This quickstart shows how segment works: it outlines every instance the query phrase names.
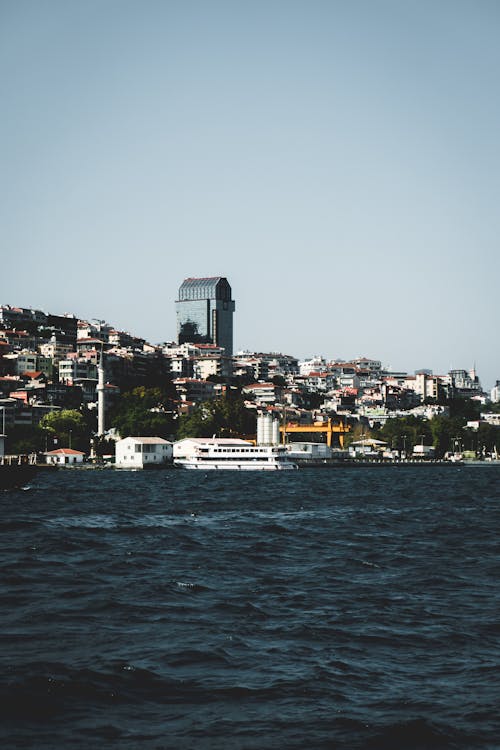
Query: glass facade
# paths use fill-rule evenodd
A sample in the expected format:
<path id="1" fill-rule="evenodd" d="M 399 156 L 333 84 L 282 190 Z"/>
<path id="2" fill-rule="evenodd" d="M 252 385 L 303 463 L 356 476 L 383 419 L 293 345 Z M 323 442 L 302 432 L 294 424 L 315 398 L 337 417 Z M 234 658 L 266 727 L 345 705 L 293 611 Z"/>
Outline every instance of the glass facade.
<path id="1" fill-rule="evenodd" d="M 231 297 L 231 288 L 226 278 L 220 277 L 211 277 L 207 278 L 187 278 L 181 285 L 176 303 L 178 344 L 187 343 L 212 343 L 224 348 L 227 355 L 231 356 L 233 347 L 233 313 L 235 309 L 235 304 Z"/>

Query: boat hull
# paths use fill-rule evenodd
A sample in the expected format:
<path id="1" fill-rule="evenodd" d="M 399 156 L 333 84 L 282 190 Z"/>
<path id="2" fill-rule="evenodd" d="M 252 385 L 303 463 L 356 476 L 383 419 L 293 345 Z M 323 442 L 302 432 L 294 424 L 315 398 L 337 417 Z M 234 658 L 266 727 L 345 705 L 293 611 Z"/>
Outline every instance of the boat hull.
<path id="1" fill-rule="evenodd" d="M 298 467 L 293 464 L 277 465 L 279 464 L 271 464 L 253 465 L 250 463 L 246 464 L 242 462 L 233 464 L 204 461 L 180 461 L 174 461 L 174 465 L 189 470 L 199 470 L 208 471 L 212 470 L 231 471 L 275 471 L 294 470 Z"/>

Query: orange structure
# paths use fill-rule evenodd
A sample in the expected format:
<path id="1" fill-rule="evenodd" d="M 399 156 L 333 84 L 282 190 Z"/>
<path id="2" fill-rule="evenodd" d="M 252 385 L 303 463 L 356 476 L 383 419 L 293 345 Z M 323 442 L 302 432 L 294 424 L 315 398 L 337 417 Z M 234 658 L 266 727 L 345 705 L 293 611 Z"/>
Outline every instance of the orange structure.
<path id="1" fill-rule="evenodd" d="M 333 424 L 330 417 L 327 422 L 316 422 L 311 425 L 299 425 L 296 423 L 290 423 L 280 426 L 280 432 L 282 436 L 282 442 L 285 443 L 287 434 L 298 433 L 326 433 L 327 444 L 330 448 L 332 444 L 332 435 L 338 434 L 340 448 L 344 448 L 344 435 L 350 431 L 350 426 L 341 422 Z"/>

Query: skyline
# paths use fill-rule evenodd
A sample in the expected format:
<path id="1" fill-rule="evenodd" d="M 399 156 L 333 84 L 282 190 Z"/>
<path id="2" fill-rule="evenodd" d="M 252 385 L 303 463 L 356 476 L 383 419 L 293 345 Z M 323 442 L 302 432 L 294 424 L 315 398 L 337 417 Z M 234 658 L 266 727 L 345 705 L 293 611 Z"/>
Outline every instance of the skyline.
<path id="1" fill-rule="evenodd" d="M 233 351 L 232 358 L 248 354 L 263 355 L 290 356 L 297 359 L 299 363 L 314 359 L 323 359 L 327 364 L 338 363 L 355 363 L 359 360 L 371 360 L 380 361 L 383 370 L 386 374 L 405 372 L 409 376 L 424 372 L 440 377 L 444 377 L 454 371 L 464 371 L 477 377 L 481 383 L 483 391 L 488 392 L 499 383 L 498 379 L 492 387 L 485 386 L 481 379 L 475 363 L 471 368 L 464 366 L 450 367 L 448 371 L 438 372 L 431 368 L 423 367 L 410 371 L 395 367 L 386 363 L 376 356 L 367 356 L 359 354 L 349 357 L 340 358 L 320 352 L 308 357 L 298 357 L 294 351 L 276 350 L 269 350 L 265 351 L 261 349 L 249 350 L 241 350 Z M 114 326 L 113 320 L 105 320 L 94 317 L 84 319 L 75 314 L 65 311 L 61 317 L 68 316 L 73 320 L 81 322 L 89 324 L 96 323 L 108 325 L 114 328 L 114 332 L 120 332 L 132 335 L 150 346 L 165 347 L 169 348 L 173 345 L 181 347 L 185 344 L 195 347 L 199 346 L 214 345 L 217 349 L 222 345 L 205 340 L 199 341 L 178 335 L 172 341 L 154 342 L 141 335 L 140 331 L 125 331 L 118 326 Z M 184 281 L 212 281 L 208 278 L 199 279 L 189 278 Z M 58 316 L 61 314 L 43 310 L 45 314 Z M 222 277 L 215 277 L 225 281 Z M 85 337 L 82 341 L 89 341 Z M 31 310 L 33 308 L 23 308 Z M 17 327 L 13 327 L 15 331 Z"/>
<path id="2" fill-rule="evenodd" d="M 31 2 L 1 6 L 0 29 L 1 89 L 6 113 L 0 124 L 3 163 L 0 194 L 5 213 L 0 236 L 3 272 L 0 281 L 1 303 L 104 319 L 154 343 L 176 338 L 174 299 L 183 278 L 220 275 L 229 278 L 237 308 L 234 333 L 235 350 L 285 351 L 303 359 L 320 353 L 328 358 L 368 356 L 407 372 L 426 367 L 437 373 L 475 365 L 487 390 L 500 378 L 494 302 L 499 271 L 498 230 L 500 101 L 497 82 L 500 9 L 492 2 L 397 3 L 390 0 L 344 4 L 339 2 L 211 3 L 135 2 L 79 3 L 56 0 L 43 5 Z"/>

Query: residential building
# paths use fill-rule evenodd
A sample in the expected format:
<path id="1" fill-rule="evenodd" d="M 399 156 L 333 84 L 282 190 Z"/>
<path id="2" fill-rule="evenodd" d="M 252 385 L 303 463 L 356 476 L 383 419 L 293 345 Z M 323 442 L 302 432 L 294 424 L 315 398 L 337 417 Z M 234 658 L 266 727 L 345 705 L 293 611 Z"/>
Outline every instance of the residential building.
<path id="1" fill-rule="evenodd" d="M 230 285 L 225 277 L 207 277 L 205 278 L 188 278 L 184 280 L 179 289 L 178 300 L 176 301 L 177 333 L 179 345 L 186 342 L 197 343 L 211 343 L 223 347 L 227 356 L 232 356 L 233 346 L 233 315 L 235 308 L 235 303 L 232 299 Z"/>
<path id="2" fill-rule="evenodd" d="M 22 375 L 27 372 L 41 371 L 48 379 L 52 377 L 53 365 L 52 359 L 43 355 L 36 351 L 22 350 L 16 354 L 16 372 L 18 375 Z"/>
<path id="3" fill-rule="evenodd" d="M 215 385 L 213 382 L 195 378 L 178 378 L 172 381 L 181 400 L 199 402 L 212 399 L 216 397 L 215 389 Z"/>
<path id="4" fill-rule="evenodd" d="M 408 376 L 404 382 L 404 387 L 414 391 L 421 399 L 423 401 L 429 398 L 437 399 L 440 393 L 441 385 L 441 378 L 430 373 L 427 371 L 423 370 L 418 372 L 413 376 Z"/>
<path id="5" fill-rule="evenodd" d="M 137 348 L 142 349 L 145 343 L 145 339 L 139 338 L 132 335 L 128 332 L 118 331 L 113 329 L 109 332 L 108 339 L 108 343 L 114 347 L 125 348 Z"/>
<path id="6" fill-rule="evenodd" d="M 279 376 L 283 377 L 299 375 L 299 364 L 298 359 L 292 356 L 275 352 L 264 353 L 260 352 L 239 351 L 233 359 L 234 363 L 237 368 L 247 370 L 250 366 L 256 380 L 268 380 L 274 376 Z"/>
<path id="7" fill-rule="evenodd" d="M 310 371 L 307 376 L 304 376 L 303 381 L 308 389 L 315 392 L 326 392 L 331 390 L 336 385 L 336 379 L 334 375 L 327 371 Z"/>
<path id="8" fill-rule="evenodd" d="M 85 357 L 73 357 L 59 361 L 59 382 L 71 385 L 76 381 L 82 379 L 89 379 L 94 380 L 97 384 L 97 364 Z"/>
<path id="9" fill-rule="evenodd" d="M 4 326 L 8 328 L 20 330 L 28 330 L 33 333 L 38 327 L 46 324 L 47 316 L 43 311 L 27 308 L 13 307 L 9 305 L 0 305 L 0 326 Z"/>
<path id="10" fill-rule="evenodd" d="M 458 369 L 449 371 L 448 375 L 449 391 L 449 396 L 457 398 L 471 398 L 482 394 L 481 384 L 474 368 L 468 372 L 465 370 Z"/>
<path id="11" fill-rule="evenodd" d="M 372 359 L 365 357 L 359 357 L 352 361 L 358 368 L 370 371 L 372 373 L 381 373 L 382 365 L 381 361 Z"/>
<path id="12" fill-rule="evenodd" d="M 500 427 L 500 414 L 496 413 L 481 413 L 481 420 L 493 426 Z"/>
<path id="13" fill-rule="evenodd" d="M 321 356 L 318 355 L 308 360 L 303 360 L 299 362 L 298 366 L 300 375 L 304 376 L 308 376 L 312 372 L 323 371 L 327 369 L 327 363 L 325 359 Z"/>
<path id="14" fill-rule="evenodd" d="M 74 350 L 74 346 L 71 343 L 58 341 L 54 337 L 50 342 L 44 343 L 38 347 L 41 354 L 45 357 L 51 358 L 54 364 L 58 364 L 60 360 L 65 359 L 68 354 Z"/>
<path id="15" fill-rule="evenodd" d="M 8 397 L 11 392 L 18 389 L 23 384 L 20 376 L 8 375 L 2 375 L 0 378 L 0 397 L 6 396 Z"/>
<path id="16" fill-rule="evenodd" d="M 65 408 L 79 408 L 82 401 L 82 391 L 80 387 L 56 383 L 48 383 L 45 390 L 45 397 L 46 403 Z"/>
<path id="17" fill-rule="evenodd" d="M 74 349 L 77 337 L 77 333 L 78 319 L 72 314 L 66 313 L 63 315 L 48 314 L 45 325 L 39 327 L 38 331 L 40 335 L 57 340 L 57 342 L 71 344 Z"/>
<path id="18" fill-rule="evenodd" d="M 270 405 L 280 401 L 282 393 L 282 388 L 272 383 L 256 383 L 246 386 L 242 390 L 243 394 L 250 396 L 259 405 Z"/>
<path id="19" fill-rule="evenodd" d="M 95 337 L 85 337 L 81 336 L 83 337 L 78 338 L 76 345 L 76 351 L 78 354 L 83 356 L 87 352 L 93 352 L 95 355 L 95 359 L 97 363 L 97 353 L 101 351 L 104 348 L 109 348 L 109 346 L 104 347 L 103 343 L 99 338 Z"/>
<path id="20" fill-rule="evenodd" d="M 37 339 L 35 335 L 24 330 L 13 330 L 4 328 L 0 330 L 0 335 L 3 340 L 6 341 L 12 351 L 31 350 L 35 350 Z"/>
<path id="21" fill-rule="evenodd" d="M 235 374 L 242 375 L 249 375 L 257 381 L 267 381 L 269 378 L 269 362 L 265 356 L 256 353 L 245 351 L 240 351 L 233 357 L 233 361 L 235 369 Z"/>
<path id="22" fill-rule="evenodd" d="M 232 362 L 231 358 L 217 355 L 212 356 L 208 354 L 193 358 L 193 373 L 195 378 L 206 379 L 211 376 L 216 376 L 224 378 L 230 377 L 232 370 Z"/>
<path id="23" fill-rule="evenodd" d="M 0 398 L 0 411 L 2 415 L 2 425 L 6 427 L 14 426 L 15 422 L 15 417 L 16 411 L 21 404 L 17 399 L 10 397 L 6 398 Z"/>
<path id="24" fill-rule="evenodd" d="M 109 334 L 115 329 L 113 327 L 102 320 L 95 320 L 89 321 L 79 320 L 77 326 L 77 339 L 82 339 L 93 338 L 98 340 L 103 343 L 108 343 Z"/>
<path id="25" fill-rule="evenodd" d="M 492 402 L 496 403 L 500 402 L 500 380 L 497 380 L 495 384 L 495 385 L 491 391 L 490 397 Z"/>

